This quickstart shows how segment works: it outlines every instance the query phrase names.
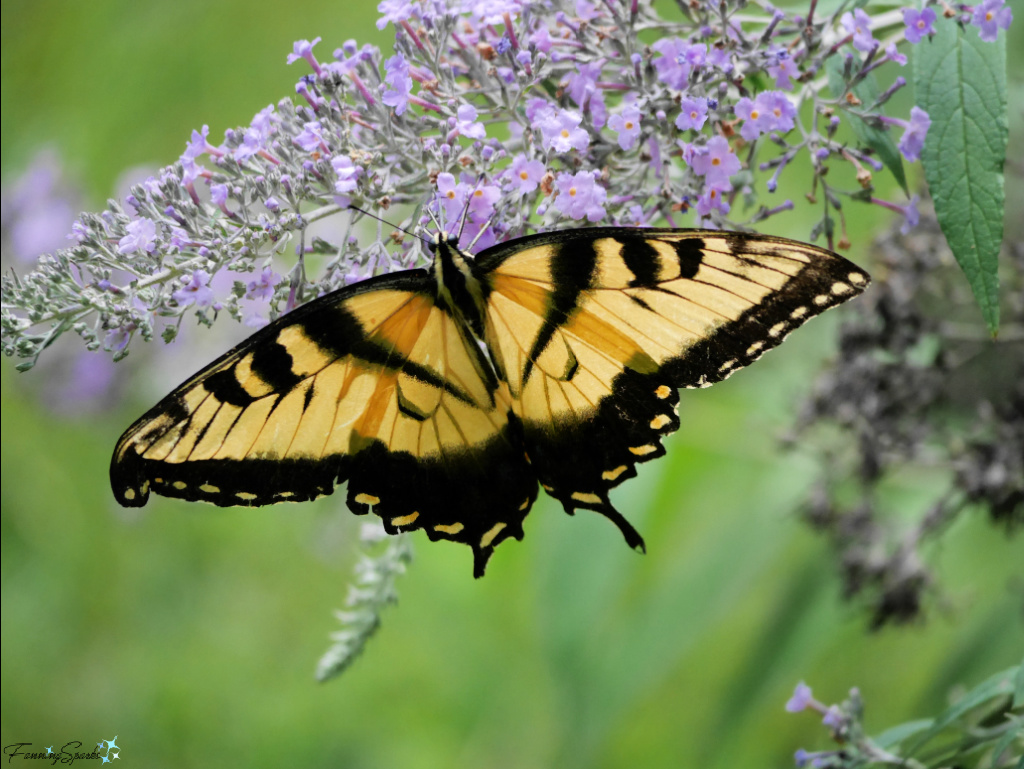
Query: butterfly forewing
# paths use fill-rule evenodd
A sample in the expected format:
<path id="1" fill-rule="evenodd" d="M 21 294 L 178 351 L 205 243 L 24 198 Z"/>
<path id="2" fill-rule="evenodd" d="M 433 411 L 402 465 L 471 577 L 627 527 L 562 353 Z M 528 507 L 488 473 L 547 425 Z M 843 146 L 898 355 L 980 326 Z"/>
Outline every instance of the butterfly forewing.
<path id="1" fill-rule="evenodd" d="M 859 293 L 868 283 L 867 275 L 842 258 L 824 250 L 783 239 L 708 231 L 597 228 L 580 231 L 543 234 L 489 249 L 478 257 L 488 291 L 486 335 L 496 366 L 511 386 L 514 411 L 522 423 L 526 449 L 543 487 L 570 511 L 578 507 L 600 511 L 617 522 L 631 546 L 642 546 L 642 540 L 609 503 L 608 490 L 635 473 L 635 464 L 663 455 L 661 437 L 679 428 L 677 388 L 709 386 L 752 362 L 807 319 Z"/>
<path id="2" fill-rule="evenodd" d="M 425 272 L 413 271 L 362 283 L 314 301 L 267 327 L 179 387 L 128 430 L 117 445 L 111 467 L 112 485 L 122 505 L 144 505 L 150 489 L 162 495 L 225 505 L 256 505 L 312 499 L 331 492 L 337 483 L 348 480 L 348 504 L 356 513 L 377 512 L 390 532 L 425 528 L 429 536 L 466 542 L 474 548 L 479 574 L 494 546 L 509 536 L 522 537 L 522 521 L 536 496 L 537 484 L 525 461 L 515 424 L 510 423 L 510 397 L 464 325 L 434 302 L 435 283 Z M 486 482 L 466 483 L 466 478 L 487 478 Z"/>

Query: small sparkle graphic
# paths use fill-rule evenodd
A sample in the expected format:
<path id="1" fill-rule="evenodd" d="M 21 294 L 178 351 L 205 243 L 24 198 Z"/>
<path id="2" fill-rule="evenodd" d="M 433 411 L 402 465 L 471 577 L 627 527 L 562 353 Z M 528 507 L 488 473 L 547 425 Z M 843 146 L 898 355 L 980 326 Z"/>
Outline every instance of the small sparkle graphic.
<path id="1" fill-rule="evenodd" d="M 98 756 L 103 763 L 110 763 L 112 760 L 120 758 L 119 754 L 120 746 L 117 745 L 117 735 L 110 740 L 102 740 L 98 743 L 96 752 L 103 754 Z"/>

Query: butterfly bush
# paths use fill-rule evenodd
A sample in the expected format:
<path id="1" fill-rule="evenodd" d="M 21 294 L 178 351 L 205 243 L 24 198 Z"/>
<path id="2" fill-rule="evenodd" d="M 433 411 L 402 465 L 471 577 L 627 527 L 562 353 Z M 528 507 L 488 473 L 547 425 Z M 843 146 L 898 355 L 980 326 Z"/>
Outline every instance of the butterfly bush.
<path id="1" fill-rule="evenodd" d="M 897 46 L 928 39 L 939 6 L 871 14 L 861 8 L 834 14 L 785 12 L 765 3 L 692 2 L 681 7 L 681 19 L 668 21 L 640 2 L 442 2 L 438 0 L 387 0 L 379 5 L 381 29 L 392 24 L 396 34 L 394 54 L 351 40 L 329 52 L 319 39 L 297 41 L 286 62 L 302 69 L 294 96 L 269 105 L 214 145 L 206 125 L 193 133 L 181 157 L 99 213 L 82 214 L 72 227 L 70 246 L 41 257 L 35 271 L 3 277 L 2 349 L 30 368 L 42 350 L 67 330 L 77 332 L 90 350 L 104 349 L 122 359 L 135 339 L 174 338 L 186 314 L 207 325 L 224 313 L 255 328 L 313 297 L 374 274 L 424 263 L 425 251 L 412 241 L 358 240 L 348 231 L 330 241 L 318 235 L 318 222 L 357 216 L 349 206 L 413 226 L 427 223 L 426 208 L 454 223 L 466 211 L 466 238 L 479 248 L 522 234 L 582 223 L 749 228 L 794 204 L 777 192 L 782 180 L 809 188 L 822 213 L 809 235 L 841 248 L 849 243 L 842 211 L 843 199 L 852 197 L 890 208 L 911 224 L 917 216 L 914 199 L 902 204 L 873 196 L 873 175 L 884 167 L 874 147 L 855 147 L 839 128 L 854 118 L 899 135 L 898 148 L 908 162 L 918 159 L 930 119 L 918 106 L 906 116 L 884 115 L 884 103 L 907 82 L 901 75 L 872 103 L 861 103 L 853 89 L 882 66 L 896 71 L 907 61 Z M 1002 0 L 989 0 L 976 6 L 956 6 L 984 39 L 993 39 L 1013 18 Z M 834 181 L 836 167 L 850 168 L 859 185 L 851 190 Z M 287 250 L 298 256 L 285 276 L 272 269 Z M 841 75 L 834 83 L 825 77 L 828 66 Z M 810 169 L 793 167 L 800 156 L 810 161 Z"/>
<path id="2" fill-rule="evenodd" d="M 208 326 L 223 315 L 257 328 L 304 302 L 375 274 L 426 264 L 428 255 L 418 240 L 396 234 L 356 237 L 353 225 L 368 212 L 412 232 L 438 218 L 476 249 L 529 233 L 594 223 L 748 229 L 795 205 L 780 189 L 800 189 L 820 213 L 806 237 L 839 249 L 850 245 L 842 207 L 850 202 L 877 205 L 898 215 L 906 230 L 918 221 L 917 198 L 889 201 L 875 191 L 876 173 L 902 173 L 902 162 L 919 160 L 931 117 L 917 105 L 904 114 L 886 114 L 889 99 L 905 86 L 906 48 L 928 43 L 939 13 L 976 28 L 982 40 L 995 40 L 1013 17 L 1003 0 L 897 9 L 781 10 L 766 2 L 691 2 L 678 5 L 669 20 L 638 0 L 504 0 L 383 0 L 377 27 L 396 31 L 393 54 L 350 40 L 333 49 L 319 38 L 297 41 L 285 61 L 298 70 L 295 94 L 259 110 L 249 125 L 230 130 L 215 144 L 206 125 L 193 132 L 181 157 L 99 212 L 80 214 L 69 235 L 70 245 L 43 256 L 31 272 L 3 276 L 2 336 L 4 354 L 21 358 L 20 371 L 32 368 L 42 351 L 67 331 L 78 333 L 89 350 L 105 350 L 121 360 L 137 340 L 174 340 L 186 316 Z M 357 591 L 342 635 L 320 672 L 326 676 L 344 667 L 375 629 L 376 611 L 391 599 L 390 583 L 406 556 L 391 552 L 363 575 L 388 589 Z M 861 86 L 888 71 L 889 87 L 866 101 Z M 873 127 L 872 140 L 858 143 L 848 128 Z"/>

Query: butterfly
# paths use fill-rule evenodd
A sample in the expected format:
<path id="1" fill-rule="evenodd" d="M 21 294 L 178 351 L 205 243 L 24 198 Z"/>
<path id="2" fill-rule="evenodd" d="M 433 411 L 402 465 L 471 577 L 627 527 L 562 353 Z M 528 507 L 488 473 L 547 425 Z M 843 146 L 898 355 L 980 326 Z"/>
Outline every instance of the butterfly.
<path id="1" fill-rule="evenodd" d="M 446 232 L 434 236 L 432 266 L 378 276 L 322 296 L 282 316 L 188 379 L 133 424 L 118 441 L 109 471 L 115 497 L 124 506 L 143 506 L 151 493 L 226 506 L 314 500 L 347 481 L 347 506 L 356 514 L 376 513 L 390 534 L 422 529 L 430 539 L 462 542 L 473 548 L 475 577 L 481 577 L 494 547 L 509 538 L 523 539 L 523 521 L 542 488 L 571 514 L 577 509 L 595 510 L 616 524 L 631 548 L 645 550 L 643 538 L 609 500 L 609 490 L 636 474 L 636 464 L 664 455 L 663 437 L 679 428 L 679 388 L 708 387 L 756 360 L 806 320 L 863 292 L 871 278 L 850 262 L 827 250 L 782 238 L 711 230 L 600 227 L 535 234 L 492 246 L 472 257 Z"/>

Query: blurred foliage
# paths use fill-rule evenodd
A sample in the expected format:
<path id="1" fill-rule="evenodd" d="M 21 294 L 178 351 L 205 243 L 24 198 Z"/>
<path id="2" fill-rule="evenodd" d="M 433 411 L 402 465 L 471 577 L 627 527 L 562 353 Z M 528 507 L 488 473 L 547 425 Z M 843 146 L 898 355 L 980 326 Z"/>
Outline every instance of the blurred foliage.
<path id="1" fill-rule="evenodd" d="M 1020 540 L 1009 541 L 979 513 L 960 517 L 929 553 L 945 587 L 930 622 L 869 635 L 863 613 L 839 603 L 839 585 L 825 545 L 794 514 L 811 481 L 815 458 L 806 452 L 779 454 L 777 438 L 792 422 L 797 400 L 828 354 L 838 318 L 824 318 L 803 330 L 757 366 L 710 390 L 684 394 L 681 431 L 667 440 L 668 454 L 619 490 L 614 501 L 646 536 L 650 554 L 640 558 L 622 545 L 620 534 L 597 515 L 568 517 L 547 499 L 527 519 L 525 540 L 499 549 L 484 580 L 473 581 L 468 550 L 415 537 L 416 559 L 398 585 L 400 601 L 357 663 L 332 685 L 314 684 L 313 665 L 326 646 L 355 560 L 358 523 L 337 497 L 301 506 L 236 511 L 157 500 L 140 513 L 118 509 L 107 486 L 107 465 L 115 439 L 155 395 L 141 386 L 112 411 L 85 420 L 52 413 L 30 396 L 41 384 L 2 366 L 2 741 L 45 745 L 118 738 L 124 760 L 151 766 L 538 767 L 793 766 L 793 750 L 830 744 L 817 719 L 786 714 L 783 706 L 797 680 L 807 679 L 822 699 L 833 702 L 858 685 L 868 708 L 864 727 L 870 733 L 945 710 L 949 695 L 1019 661 L 1024 644 Z M 206 122 L 214 137 L 292 90 L 300 72 L 283 65 L 294 39 L 323 35 L 328 52 L 348 37 L 384 44 L 370 3 L 342 14 L 335 3 L 309 2 L 288 9 L 266 2 L 152 4 L 23 2 L 2 5 L 2 159 L 5 182 L 18 173 L 41 143 L 59 147 L 96 202 L 109 193 L 119 172 L 137 163 L 167 164 L 181 152 L 190 131 Z M 891 491 L 905 508 L 927 504 L 931 477 L 907 477 Z M 848 211 L 861 261 L 879 211 Z M 146 358 L 134 355 L 120 366 L 142 367 Z"/>

